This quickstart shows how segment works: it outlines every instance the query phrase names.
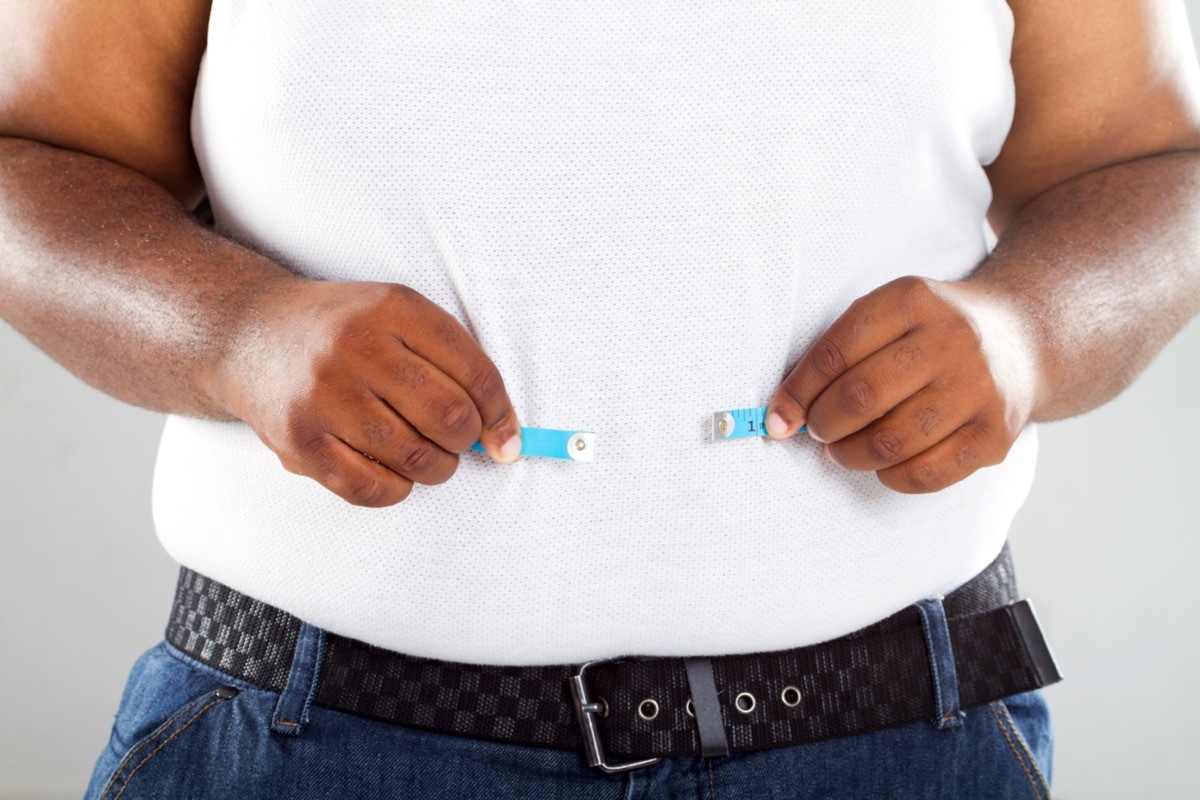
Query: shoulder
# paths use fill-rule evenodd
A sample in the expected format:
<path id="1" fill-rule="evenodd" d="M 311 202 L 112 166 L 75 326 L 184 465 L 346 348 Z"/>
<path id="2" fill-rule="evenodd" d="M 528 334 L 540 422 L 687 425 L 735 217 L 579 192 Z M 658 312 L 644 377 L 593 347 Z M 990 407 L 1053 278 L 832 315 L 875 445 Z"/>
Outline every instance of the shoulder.
<path id="1" fill-rule="evenodd" d="M 64 0 L 59 2 L 19 1 L 0 4 L 0 136 L 26 138 L 106 158 L 146 174 L 187 202 L 199 194 L 199 174 L 191 150 L 189 130 L 191 100 L 205 44 L 210 0 Z"/>
<path id="2" fill-rule="evenodd" d="M 1008 0 L 1015 21 L 1012 60 L 1017 99 L 1013 126 L 1000 156 L 987 168 L 995 196 L 989 217 L 999 232 L 1028 201 L 1050 187 L 1087 172 L 1147 156 L 1200 147 L 1200 74 L 1182 0 L 1118 0 L 1101 4 L 1082 0 Z"/>

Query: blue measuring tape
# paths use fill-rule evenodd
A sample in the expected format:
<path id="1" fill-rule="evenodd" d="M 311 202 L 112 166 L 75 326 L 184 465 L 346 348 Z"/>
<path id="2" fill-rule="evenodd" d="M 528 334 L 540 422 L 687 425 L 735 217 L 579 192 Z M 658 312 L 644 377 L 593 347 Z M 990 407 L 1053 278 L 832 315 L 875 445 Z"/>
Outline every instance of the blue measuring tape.
<path id="1" fill-rule="evenodd" d="M 522 447 L 520 456 L 546 457 L 589 462 L 594 460 L 595 450 L 595 433 L 584 431 L 571 431 L 545 428 L 521 427 Z M 764 422 L 767 406 L 716 412 L 712 414 L 710 437 L 711 441 L 767 436 Z M 486 452 L 478 440 L 470 449 L 479 452 Z M 805 431 L 807 426 L 802 426 L 798 431 Z"/>
<path id="2" fill-rule="evenodd" d="M 529 456 L 568 459 L 576 461 L 593 461 L 595 451 L 595 434 L 591 432 L 558 430 L 549 428 L 521 427 L 521 437 L 522 445 L 520 456 Z M 469 448 L 479 452 L 486 452 L 479 441 Z"/>
<path id="3" fill-rule="evenodd" d="M 717 441 L 731 439 L 768 436 L 765 421 L 767 406 L 715 412 L 712 416 L 711 429 L 711 441 Z M 807 426 L 802 426 L 797 432 L 805 431 Z"/>

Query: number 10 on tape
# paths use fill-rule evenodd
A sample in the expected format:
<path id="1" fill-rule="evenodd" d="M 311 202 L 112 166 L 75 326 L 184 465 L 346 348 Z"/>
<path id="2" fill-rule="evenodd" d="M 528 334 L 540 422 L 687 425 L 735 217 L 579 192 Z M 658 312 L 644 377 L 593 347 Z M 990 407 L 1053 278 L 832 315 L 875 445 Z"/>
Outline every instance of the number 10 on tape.
<path id="1" fill-rule="evenodd" d="M 767 436 L 764 419 L 768 408 L 765 406 L 714 412 L 711 421 L 711 441 L 718 441 L 741 438 L 758 437 Z M 807 426 L 802 426 L 798 431 L 804 431 Z"/>

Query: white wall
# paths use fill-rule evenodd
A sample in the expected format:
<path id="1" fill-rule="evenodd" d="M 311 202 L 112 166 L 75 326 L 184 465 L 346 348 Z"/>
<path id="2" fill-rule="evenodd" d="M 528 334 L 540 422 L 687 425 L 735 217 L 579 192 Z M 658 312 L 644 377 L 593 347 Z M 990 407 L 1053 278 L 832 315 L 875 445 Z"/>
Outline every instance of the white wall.
<path id="1" fill-rule="evenodd" d="M 1039 471 L 1031 497 L 1017 519 L 1011 536 L 1020 588 L 1034 603 L 1066 680 L 1046 690 L 1056 725 L 1055 797 L 1091 800 L 1200 797 L 1200 775 L 1195 760 L 1200 734 L 1191 723 L 1200 716 L 1200 697 L 1193 689 L 1200 670 L 1200 583 L 1195 576 L 1200 563 L 1200 432 L 1196 413 L 1200 406 L 1200 321 L 1195 321 L 1168 348 L 1133 387 L 1115 401 L 1081 418 L 1042 426 Z"/>
<path id="2" fill-rule="evenodd" d="M 0 798 L 82 797 L 91 766 L 105 744 L 126 674 L 136 655 L 162 637 L 178 568 L 156 544 L 149 516 L 149 483 L 162 417 L 116 402 L 76 380 L 5 326 L 0 324 Z"/>
<path id="3" fill-rule="evenodd" d="M 1067 680 L 1047 691 L 1057 724 L 1056 797 L 1081 800 L 1200 796 L 1200 775 L 1193 764 L 1200 737 L 1190 724 L 1200 716 L 1200 697 L 1192 689 L 1200 668 L 1200 634 L 1194 621 L 1200 608 L 1200 583 L 1191 575 L 1200 561 L 1200 423 L 1200 322 L 1194 322 L 1119 400 L 1083 418 L 1041 427 L 1042 452 L 1037 483 L 1011 534 L 1022 590 L 1032 597 Z M 138 654 L 162 637 L 177 569 L 155 542 L 149 515 L 149 480 L 162 417 L 115 402 L 81 384 L 6 327 L 0 324 L 0 800 L 79 797 L 106 736 L 127 671 Z M 1200 17 L 1200 0 L 1187 0 L 1194 28 Z"/>

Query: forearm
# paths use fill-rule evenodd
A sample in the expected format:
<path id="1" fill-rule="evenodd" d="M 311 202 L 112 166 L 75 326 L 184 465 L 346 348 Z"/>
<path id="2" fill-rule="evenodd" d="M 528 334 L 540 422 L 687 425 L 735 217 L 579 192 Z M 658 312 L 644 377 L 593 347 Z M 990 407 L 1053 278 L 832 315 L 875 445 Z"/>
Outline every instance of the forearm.
<path id="1" fill-rule="evenodd" d="M 1200 310 L 1200 153 L 1188 152 L 1150 157 L 1089 173 L 1054 187 L 1029 203 L 1000 238 L 996 249 L 969 280 L 1020 320 L 1037 374 L 1032 420 L 1049 421 L 1079 414 L 1103 404 L 1124 389 L 1183 326 Z"/>
<path id="2" fill-rule="evenodd" d="M 252 303 L 276 291 L 295 278 L 278 264 L 198 225 L 172 195 L 137 173 L 105 160 L 18 139 L 0 139 L 0 316 L 79 378 L 115 397 L 153 410 L 227 419 L 231 414 L 214 388 L 213 379 Z"/>

